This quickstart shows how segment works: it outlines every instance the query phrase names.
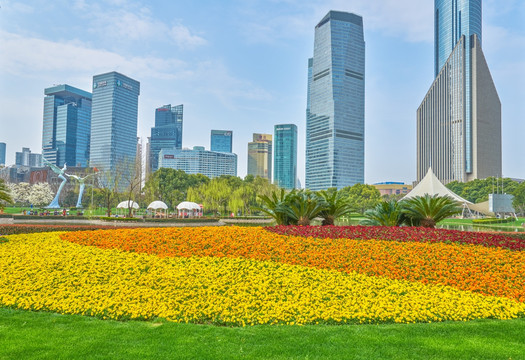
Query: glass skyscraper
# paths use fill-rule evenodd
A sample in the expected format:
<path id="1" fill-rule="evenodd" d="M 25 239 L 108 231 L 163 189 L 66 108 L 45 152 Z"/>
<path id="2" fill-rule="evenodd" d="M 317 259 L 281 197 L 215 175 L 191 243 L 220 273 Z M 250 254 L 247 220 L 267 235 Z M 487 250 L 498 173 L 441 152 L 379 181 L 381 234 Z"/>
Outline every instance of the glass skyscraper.
<path id="1" fill-rule="evenodd" d="M 482 5 L 481 0 L 435 0 L 435 22 L 434 26 L 435 46 L 435 77 L 437 77 L 443 66 L 460 40 L 462 36 L 466 36 L 463 46 L 466 50 L 473 48 L 473 36 L 476 35 L 479 46 L 481 49 L 482 31 Z M 472 115 L 471 94 L 472 78 L 471 51 L 466 51 L 464 60 L 467 65 L 465 68 L 465 97 L 466 103 L 465 108 L 465 162 L 466 172 L 472 172 Z"/>
<path id="2" fill-rule="evenodd" d="M 93 93 L 90 153 L 90 165 L 104 170 L 115 171 L 119 164 L 127 164 L 134 167 L 135 162 L 137 146 L 138 97 L 140 93 L 140 86 L 139 82 L 117 72 L 111 72 L 93 76 Z"/>
<path id="3" fill-rule="evenodd" d="M 501 118 L 501 104 L 481 47 L 482 13 L 481 0 L 435 0 L 435 79 L 417 112 L 417 181 L 422 180 L 430 167 L 441 182 L 447 183 L 453 181 L 464 182 L 494 176 L 501 176 L 502 167 Z"/>
<path id="4" fill-rule="evenodd" d="M 42 139 L 42 154 L 44 159 L 57 166 L 61 167 L 66 163 L 70 166 L 86 167 L 89 159 L 90 148 L 91 116 L 92 94 L 68 85 L 59 85 L 44 89 L 45 96 L 44 101 L 43 128 Z"/>
<path id="5" fill-rule="evenodd" d="M 253 133 L 253 142 L 248 142 L 248 150 L 247 173 L 256 176 L 268 179 L 270 183 L 272 180 L 272 134 L 261 134 Z"/>
<path id="6" fill-rule="evenodd" d="M 5 166 L 6 162 L 6 143 L 0 142 L 0 166 Z"/>
<path id="7" fill-rule="evenodd" d="M 232 153 L 232 144 L 233 132 L 229 130 L 211 130 L 210 147 L 212 151 L 225 152 Z"/>
<path id="8" fill-rule="evenodd" d="M 308 81 L 306 135 L 306 188 L 314 191 L 332 187 L 341 188 L 364 182 L 364 149 L 365 73 L 365 47 L 362 17 L 351 13 L 331 11 L 315 26 L 314 55 L 308 62 Z"/>
<path id="9" fill-rule="evenodd" d="M 297 126 L 293 124 L 274 125 L 274 170 L 274 184 L 286 189 L 292 189 L 296 187 L 297 173 Z"/>
<path id="10" fill-rule="evenodd" d="M 173 106 L 173 107 L 169 104 L 156 109 L 155 112 L 155 127 L 151 128 L 150 149 L 150 164 L 152 173 L 160 167 L 158 166 L 159 160 L 158 161 L 159 152 L 163 149 L 181 149 L 182 147 L 183 110 L 183 105 Z"/>

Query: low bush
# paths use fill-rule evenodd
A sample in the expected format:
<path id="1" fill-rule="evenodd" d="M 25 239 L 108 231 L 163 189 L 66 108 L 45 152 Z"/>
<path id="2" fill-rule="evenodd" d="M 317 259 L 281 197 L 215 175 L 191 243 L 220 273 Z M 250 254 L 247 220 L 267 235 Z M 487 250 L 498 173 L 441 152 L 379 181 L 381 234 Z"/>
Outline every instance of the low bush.
<path id="1" fill-rule="evenodd" d="M 515 218 L 509 217 L 505 219 L 495 218 L 489 218 L 477 219 L 473 219 L 472 222 L 474 224 L 490 224 L 507 223 L 514 222 L 515 220 Z"/>

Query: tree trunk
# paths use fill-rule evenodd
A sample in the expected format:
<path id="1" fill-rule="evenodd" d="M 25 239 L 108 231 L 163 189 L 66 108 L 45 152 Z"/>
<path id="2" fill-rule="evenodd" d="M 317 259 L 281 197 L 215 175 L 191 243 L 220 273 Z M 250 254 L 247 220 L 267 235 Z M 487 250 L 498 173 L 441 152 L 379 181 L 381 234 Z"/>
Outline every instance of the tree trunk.
<path id="1" fill-rule="evenodd" d="M 325 218 L 323 219 L 322 224 L 323 226 L 330 225 L 334 225 L 335 217 L 331 215 L 329 215 Z"/>
<path id="2" fill-rule="evenodd" d="M 298 225 L 305 226 L 311 225 L 310 224 L 310 219 L 307 217 L 301 217 L 298 221 Z"/>
<path id="3" fill-rule="evenodd" d="M 433 219 L 429 218 L 424 218 L 426 219 L 422 219 L 420 223 L 421 226 L 427 228 L 435 228 L 436 223 Z"/>

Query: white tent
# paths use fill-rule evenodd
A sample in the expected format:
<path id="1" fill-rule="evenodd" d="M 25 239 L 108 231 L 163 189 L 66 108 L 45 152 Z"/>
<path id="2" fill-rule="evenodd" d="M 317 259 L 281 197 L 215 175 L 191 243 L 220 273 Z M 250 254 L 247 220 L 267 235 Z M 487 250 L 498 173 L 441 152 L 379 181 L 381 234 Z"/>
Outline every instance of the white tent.
<path id="1" fill-rule="evenodd" d="M 123 201 L 117 205 L 117 209 L 127 209 L 131 206 L 134 209 L 139 209 L 139 205 L 136 202 L 132 201 Z"/>
<path id="2" fill-rule="evenodd" d="M 149 209 L 153 209 L 155 210 L 160 209 L 164 209 L 164 210 L 168 209 L 168 207 L 164 202 L 160 201 L 155 201 L 151 203 L 150 203 L 147 208 Z"/>
<path id="3" fill-rule="evenodd" d="M 403 199 L 408 199 L 427 194 L 432 196 L 436 195 L 443 196 L 448 196 L 459 202 L 463 204 L 472 205 L 471 202 L 459 196 L 444 186 L 436 176 L 430 167 L 427 173 L 424 178 L 420 181 L 418 185 L 411 190 Z"/>
<path id="4" fill-rule="evenodd" d="M 182 202 L 178 205 L 177 206 L 178 211 L 178 215 L 183 217 L 190 216 L 201 216 L 202 214 L 202 209 L 200 205 L 193 202 L 189 202 L 185 201 L 187 202 Z"/>
<path id="5" fill-rule="evenodd" d="M 168 207 L 164 202 L 160 201 L 155 201 L 151 203 L 150 203 L 147 208 L 149 210 L 153 210 L 152 212 L 152 216 L 157 217 L 162 216 L 167 217 L 166 210 L 167 212 Z M 158 210 L 161 210 L 161 213 L 157 213 Z"/>
<path id="6" fill-rule="evenodd" d="M 123 211 L 122 212 L 122 214 L 127 214 L 127 212 L 130 207 L 133 209 L 133 214 L 135 211 L 141 207 L 135 202 L 133 201 L 121 201 L 117 206 L 117 216 L 120 212 L 119 210 Z"/>

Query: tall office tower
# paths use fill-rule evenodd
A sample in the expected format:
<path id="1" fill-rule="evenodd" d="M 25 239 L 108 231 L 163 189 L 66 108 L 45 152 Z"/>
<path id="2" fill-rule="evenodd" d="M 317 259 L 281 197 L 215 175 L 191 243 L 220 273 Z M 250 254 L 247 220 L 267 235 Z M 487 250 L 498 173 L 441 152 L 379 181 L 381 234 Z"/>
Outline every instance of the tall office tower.
<path id="1" fill-rule="evenodd" d="M 45 89 L 42 142 L 42 154 L 45 159 L 56 166 L 62 167 L 65 163 L 69 166 L 75 166 L 84 167 L 88 166 L 90 147 L 91 118 L 92 94 L 68 85 L 59 85 Z"/>
<path id="2" fill-rule="evenodd" d="M 233 132 L 229 130 L 211 130 L 211 134 L 210 145 L 211 151 L 224 152 L 232 153 L 232 144 Z"/>
<path id="3" fill-rule="evenodd" d="M 145 160 L 145 178 L 147 179 L 151 173 L 151 157 L 150 144 L 151 138 L 149 137 L 147 137 L 146 151 Z"/>
<path id="4" fill-rule="evenodd" d="M 253 142 L 248 142 L 248 169 L 247 173 L 256 176 L 268 179 L 271 183 L 272 179 L 272 134 L 259 134 L 253 133 Z"/>
<path id="5" fill-rule="evenodd" d="M 158 158 L 160 150 L 165 149 L 182 149 L 182 136 L 183 114 L 183 105 L 173 106 L 173 107 L 169 104 L 156 109 L 155 112 L 155 127 L 152 127 L 151 131 L 150 150 L 150 161 L 151 171 L 154 172 L 159 168 L 158 163 Z"/>
<path id="6" fill-rule="evenodd" d="M 237 176 L 237 154 L 225 152 L 207 151 L 203 146 L 194 146 L 193 149 L 162 149 L 159 154 L 159 167 L 162 167 L 182 170 L 188 174 L 202 174 L 210 178 L 214 178 L 223 175 Z"/>
<path id="7" fill-rule="evenodd" d="M 139 82 L 117 72 L 104 73 L 93 77 L 93 93 L 90 152 L 90 166 L 95 166 L 102 170 L 116 171 L 119 166 L 133 166 L 135 161 L 137 141 L 138 99 L 140 92 L 140 86 Z"/>
<path id="8" fill-rule="evenodd" d="M 488 177 L 502 175 L 501 110 L 501 104 L 481 47 L 481 0 L 435 0 L 435 65 L 436 77 L 417 112 L 417 180 L 420 181 L 431 167 L 439 180 L 445 183 L 456 181 L 464 182 Z"/>
<path id="9" fill-rule="evenodd" d="M 6 162 L 6 143 L 0 142 L 0 166 L 5 166 Z"/>
<path id="10" fill-rule="evenodd" d="M 351 13 L 331 11 L 315 26 L 314 55 L 308 62 L 308 81 L 306 135 L 306 188 L 313 190 L 326 189 L 332 187 L 341 188 L 364 182 L 364 126 L 365 94 L 364 90 L 365 80 L 365 47 L 362 17 Z"/>
<path id="11" fill-rule="evenodd" d="M 286 189 L 292 189 L 296 187 L 297 175 L 297 126 L 294 124 L 284 124 L 280 125 L 275 125 L 274 130 L 274 184 Z"/>

